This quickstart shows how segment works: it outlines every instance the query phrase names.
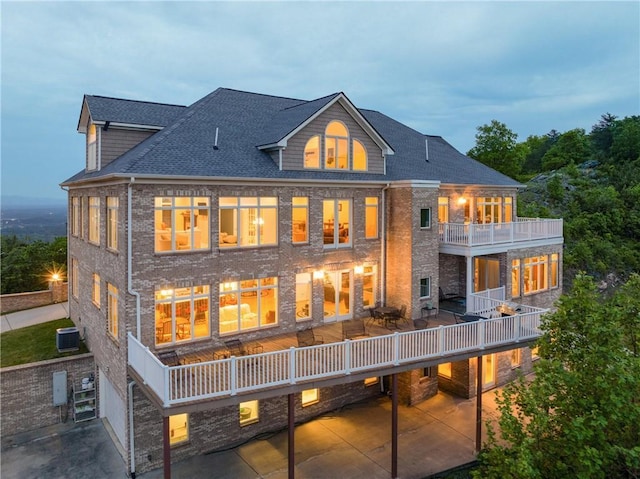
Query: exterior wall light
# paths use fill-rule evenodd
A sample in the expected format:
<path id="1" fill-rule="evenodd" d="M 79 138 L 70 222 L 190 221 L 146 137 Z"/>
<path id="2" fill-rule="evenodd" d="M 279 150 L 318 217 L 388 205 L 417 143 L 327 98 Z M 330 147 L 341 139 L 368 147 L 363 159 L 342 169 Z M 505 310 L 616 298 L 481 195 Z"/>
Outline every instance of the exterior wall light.
<path id="1" fill-rule="evenodd" d="M 316 280 L 325 278 L 324 277 L 324 271 L 322 270 L 317 270 L 313 272 L 313 279 L 317 279 Z"/>
<path id="2" fill-rule="evenodd" d="M 363 274 L 364 270 L 364 267 L 362 265 L 358 265 L 354 267 L 354 272 L 359 275 Z"/>

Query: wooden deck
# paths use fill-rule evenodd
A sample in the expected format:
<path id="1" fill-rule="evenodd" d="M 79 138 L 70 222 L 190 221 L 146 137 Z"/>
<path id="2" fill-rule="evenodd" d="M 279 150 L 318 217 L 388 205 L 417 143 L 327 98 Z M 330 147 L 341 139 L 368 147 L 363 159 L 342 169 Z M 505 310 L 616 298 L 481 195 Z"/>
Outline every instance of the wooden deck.
<path id="1" fill-rule="evenodd" d="M 286 350 L 292 347 L 298 347 L 296 333 L 286 333 L 263 338 L 258 341 L 242 341 L 248 352 L 259 350 L 261 345 L 263 352 L 270 352 Z M 367 334 L 372 337 L 390 335 L 395 332 L 410 331 L 415 329 L 412 320 L 401 320 L 397 322 L 397 328 L 392 325 L 386 326 L 367 317 L 363 319 Z M 223 358 L 226 352 L 225 348 L 205 348 L 196 352 L 179 354 L 180 364 L 191 364 L 210 361 Z M 325 344 L 342 342 L 342 322 L 336 322 L 312 328 L 317 336 L 321 336 Z M 455 324 L 453 315 L 446 311 L 442 311 L 437 315 L 428 318 L 428 327 L 437 327 L 441 325 Z"/>

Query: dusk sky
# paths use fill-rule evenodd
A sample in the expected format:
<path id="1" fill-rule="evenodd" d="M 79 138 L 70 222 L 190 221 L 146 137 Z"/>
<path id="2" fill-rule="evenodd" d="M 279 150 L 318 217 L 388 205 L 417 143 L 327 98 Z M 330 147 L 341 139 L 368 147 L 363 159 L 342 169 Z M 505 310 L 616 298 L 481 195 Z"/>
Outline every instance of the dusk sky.
<path id="1" fill-rule="evenodd" d="M 58 185 L 84 167 L 84 137 L 76 131 L 83 95 L 88 94 L 188 105 L 219 87 L 311 100 L 342 90 L 357 107 L 378 110 L 424 133 L 442 136 L 463 153 L 475 145 L 476 128 L 495 119 L 506 124 L 523 142 L 528 136 L 583 127 L 587 132 L 607 111 L 621 118 L 640 114 L 640 2 L 214 2 L 0 2 L 2 44 L 1 149 L 2 194 L 64 201 L 66 194 Z"/>

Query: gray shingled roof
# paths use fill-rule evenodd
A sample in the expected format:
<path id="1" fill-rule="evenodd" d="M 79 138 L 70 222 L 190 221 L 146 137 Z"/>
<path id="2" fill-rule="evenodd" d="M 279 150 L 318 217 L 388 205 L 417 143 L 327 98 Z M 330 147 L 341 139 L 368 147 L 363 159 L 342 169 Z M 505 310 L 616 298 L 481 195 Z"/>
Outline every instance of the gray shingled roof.
<path id="1" fill-rule="evenodd" d="M 424 135 L 376 111 L 359 110 L 362 115 L 396 152 L 387 158 L 387 175 L 363 173 L 316 171 L 280 171 L 269 155 L 256 147 L 277 142 L 334 98 L 335 94 L 309 102 L 292 99 L 226 89 L 218 89 L 187 108 L 174 106 L 163 111 L 177 113 L 176 118 L 163 129 L 96 172 L 80 172 L 62 184 L 69 184 L 111 175 L 131 176 L 140 175 L 185 177 L 218 177 L 251 178 L 362 181 L 433 180 L 445 183 L 520 186 L 518 182 L 460 153 L 440 137 Z M 142 114 L 144 107 L 138 108 L 140 102 L 131 102 L 139 109 L 129 117 L 121 109 L 127 104 L 116 100 L 113 106 L 101 105 L 102 120 L 109 118 L 105 114 L 119 115 L 120 120 Z M 429 162 L 426 161 L 425 138 L 429 146 Z M 218 149 L 213 149 L 217 128 L 218 130 Z M 150 124 L 145 118 L 136 117 L 138 123 Z"/>
<path id="2" fill-rule="evenodd" d="M 94 122 L 107 122 L 164 127 L 170 124 L 185 110 L 186 106 L 121 99 L 90 95 L 85 95 L 85 97 L 91 117 Z"/>

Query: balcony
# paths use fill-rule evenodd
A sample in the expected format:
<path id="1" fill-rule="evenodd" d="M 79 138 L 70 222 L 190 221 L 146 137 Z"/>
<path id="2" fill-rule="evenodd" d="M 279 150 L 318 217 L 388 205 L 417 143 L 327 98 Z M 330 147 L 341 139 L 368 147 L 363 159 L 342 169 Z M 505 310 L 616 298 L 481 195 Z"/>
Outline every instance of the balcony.
<path id="1" fill-rule="evenodd" d="M 440 251 L 444 253 L 457 254 L 467 254 L 472 248 L 474 254 L 483 254 L 504 251 L 506 247 L 518 246 L 523 247 L 537 246 L 551 244 L 561 244 L 563 240 L 563 219 L 517 218 L 515 222 L 505 223 L 491 223 L 483 224 L 469 223 L 465 224 L 455 223 L 445 223 L 439 224 Z"/>
<path id="2" fill-rule="evenodd" d="M 520 314 L 470 323 L 441 325 L 431 328 L 396 332 L 360 339 L 339 341 L 308 347 L 293 347 L 245 356 L 169 367 L 163 364 L 149 348 L 139 342 L 132 334 L 128 333 L 128 365 L 153 393 L 164 408 L 193 402 L 228 398 L 241 394 L 285 390 L 307 383 L 317 387 L 323 382 L 360 374 L 379 376 L 395 372 L 406 366 L 448 361 L 466 355 L 471 358 L 486 349 L 503 349 L 533 340 L 541 335 L 540 326 L 541 315 L 548 311 L 530 307 L 522 307 Z M 482 315 L 495 308 L 502 302 L 484 298 Z"/>

